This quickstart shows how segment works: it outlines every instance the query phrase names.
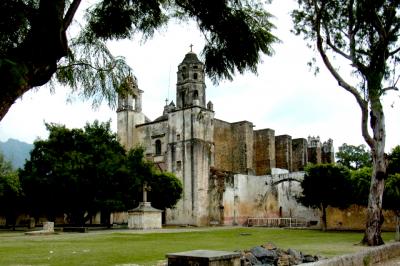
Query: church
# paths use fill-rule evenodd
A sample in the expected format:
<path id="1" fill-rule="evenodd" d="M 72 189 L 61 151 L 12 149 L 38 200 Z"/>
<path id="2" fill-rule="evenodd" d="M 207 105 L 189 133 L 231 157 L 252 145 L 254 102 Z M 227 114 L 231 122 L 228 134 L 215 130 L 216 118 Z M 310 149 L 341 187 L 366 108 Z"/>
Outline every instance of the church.
<path id="1" fill-rule="evenodd" d="M 298 138 L 294 139 L 288 135 L 276 135 L 273 129 L 265 129 L 255 130 L 251 121 L 240 121 L 231 123 L 216 118 L 213 103 L 206 100 L 206 91 L 204 65 L 191 50 L 184 57 L 177 70 L 176 101 L 165 105 L 162 114 L 152 122 L 142 111 L 142 93 L 134 77 L 129 77 L 130 94 L 118 97 L 117 120 L 117 134 L 120 142 L 127 149 L 141 145 L 145 150 L 145 157 L 156 164 L 161 170 L 172 172 L 181 180 L 183 187 L 183 196 L 174 209 L 166 209 L 165 218 L 167 224 L 203 225 L 216 224 L 245 224 L 249 217 L 282 217 L 319 216 L 315 212 L 297 204 L 294 199 L 295 194 L 299 192 L 299 182 L 292 181 L 303 176 L 302 170 L 308 162 L 319 163 L 334 162 L 333 144 L 331 139 L 321 144 L 319 137 Z"/>

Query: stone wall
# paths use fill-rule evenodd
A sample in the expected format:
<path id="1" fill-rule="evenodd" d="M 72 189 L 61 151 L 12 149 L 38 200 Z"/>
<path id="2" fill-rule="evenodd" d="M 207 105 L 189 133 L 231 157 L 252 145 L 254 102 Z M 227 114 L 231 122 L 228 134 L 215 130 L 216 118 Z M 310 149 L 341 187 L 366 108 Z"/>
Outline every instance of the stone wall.
<path id="1" fill-rule="evenodd" d="M 304 166 L 308 163 L 307 146 L 307 140 L 303 138 L 299 138 L 297 139 L 293 139 L 292 142 L 292 171 L 295 172 L 304 170 Z"/>
<path id="2" fill-rule="evenodd" d="M 277 217 L 279 213 L 279 208 L 277 205 L 277 194 L 269 190 L 269 188 L 266 184 L 267 176 L 254 176 L 239 174 L 235 174 L 231 180 L 226 180 L 225 185 L 225 190 L 223 195 L 224 217 L 224 225 L 246 225 L 248 217 Z"/>
<path id="3" fill-rule="evenodd" d="M 212 141 L 214 134 L 214 127 L 212 126 L 214 113 L 211 111 L 198 106 L 195 106 L 175 111 L 168 114 L 168 123 L 169 137 L 166 158 L 167 170 L 175 173 L 182 183 L 183 187 L 183 194 L 181 199 L 177 204 L 176 208 L 166 211 L 166 219 L 168 224 L 185 224 L 204 225 L 208 224 L 208 193 L 209 169 L 214 163 L 214 145 Z"/>
<path id="4" fill-rule="evenodd" d="M 292 140 L 291 136 L 287 135 L 281 135 L 275 137 L 275 141 L 276 163 L 276 168 L 287 169 L 291 172 L 292 170 Z"/>
<path id="5" fill-rule="evenodd" d="M 242 121 L 240 122 L 232 123 L 232 141 L 233 139 L 232 148 L 232 154 L 231 154 L 233 162 L 233 172 L 240 173 L 247 173 L 253 169 L 253 123 L 246 121 Z"/>
<path id="6" fill-rule="evenodd" d="M 256 175 L 265 175 L 271 173 L 271 169 L 276 167 L 275 154 L 275 131 L 271 129 L 263 129 L 254 131 L 254 145 L 253 149 L 254 151 L 253 164 Z"/>
<path id="7" fill-rule="evenodd" d="M 231 123 L 218 119 L 214 119 L 214 144 L 215 158 L 214 163 L 215 168 L 219 169 L 223 169 L 226 171 L 233 171 L 233 161 L 230 155 L 232 154 L 232 143 L 233 145 L 232 136 Z"/>
<path id="8" fill-rule="evenodd" d="M 278 169 L 276 168 L 272 170 L 272 174 L 270 183 L 277 183 L 276 188 L 278 192 L 278 202 L 280 210 L 280 217 L 290 217 L 302 219 L 308 221 L 314 221 L 319 225 L 319 211 L 315 209 L 309 208 L 302 205 L 297 202 L 296 197 L 300 195 L 302 191 L 299 181 L 304 178 L 304 172 L 294 172 L 290 173 L 285 169 Z M 277 182 L 283 180 L 287 180 L 280 183 Z"/>
<path id="9" fill-rule="evenodd" d="M 224 169 L 225 171 L 229 171 L 237 173 L 247 173 L 253 171 L 253 128 L 253 124 L 247 121 L 243 121 L 234 123 L 230 123 L 216 119 L 214 121 L 214 127 L 215 167 L 218 169 Z"/>
<path id="10" fill-rule="evenodd" d="M 213 191 L 218 187 L 223 194 L 223 213 L 216 218 L 223 216 L 223 224 L 228 225 L 234 225 L 236 224 L 245 225 L 248 217 L 260 217 L 267 218 L 286 217 L 301 218 L 308 221 L 312 220 L 319 223 L 319 211 L 302 206 L 296 201 L 295 197 L 301 193 L 300 183 L 295 181 L 286 181 L 276 184 L 274 183 L 280 179 L 286 179 L 290 178 L 299 180 L 304 177 L 304 172 L 290 173 L 287 170 L 272 168 L 272 175 L 257 176 L 240 174 L 230 175 L 220 175 L 225 178 L 224 184 L 220 183 L 209 190 Z M 220 198 L 215 197 L 216 201 L 210 201 L 211 204 L 215 204 L 221 207 Z M 213 213 L 218 215 L 216 208 Z"/>
<path id="11" fill-rule="evenodd" d="M 337 208 L 327 207 L 327 228 L 334 230 L 365 230 L 366 219 L 367 215 L 367 208 L 362 206 L 355 205 L 351 205 L 350 207 L 342 210 Z M 396 217 L 394 211 L 389 211 L 383 210 L 384 222 L 382 226 L 382 230 L 395 230 L 396 221 Z"/>

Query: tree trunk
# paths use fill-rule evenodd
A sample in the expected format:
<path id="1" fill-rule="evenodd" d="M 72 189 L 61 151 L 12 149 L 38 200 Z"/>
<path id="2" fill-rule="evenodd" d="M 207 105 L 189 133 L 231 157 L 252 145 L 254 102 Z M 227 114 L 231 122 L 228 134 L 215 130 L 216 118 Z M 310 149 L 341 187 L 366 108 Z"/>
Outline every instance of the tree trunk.
<path id="1" fill-rule="evenodd" d="M 396 218 L 396 230 L 395 237 L 395 241 L 400 241 L 400 215 L 397 215 Z"/>
<path id="2" fill-rule="evenodd" d="M 373 131 L 373 144 L 371 148 L 371 152 L 373 163 L 373 170 L 371 179 L 370 194 L 369 192 L 366 228 L 362 243 L 371 246 L 375 246 L 384 244 L 381 235 L 381 229 L 384 219 L 382 211 L 382 200 L 384 189 L 384 181 L 386 177 L 387 158 L 384 152 L 385 144 L 385 123 L 383 109 L 379 97 L 371 94 L 370 97 L 371 106 L 370 117 L 370 126 Z"/>
<path id="3" fill-rule="evenodd" d="M 327 226 L 326 207 L 321 202 L 320 206 L 321 214 L 321 230 L 325 232 L 326 230 L 327 232 Z"/>

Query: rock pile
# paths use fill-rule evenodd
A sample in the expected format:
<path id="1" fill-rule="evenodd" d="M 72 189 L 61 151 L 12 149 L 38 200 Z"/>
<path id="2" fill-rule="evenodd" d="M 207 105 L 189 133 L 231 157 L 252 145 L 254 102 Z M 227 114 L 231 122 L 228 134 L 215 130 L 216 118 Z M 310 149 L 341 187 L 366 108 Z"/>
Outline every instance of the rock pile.
<path id="1" fill-rule="evenodd" d="M 267 266 L 286 266 L 297 265 L 303 263 L 313 262 L 318 261 L 322 257 L 309 255 L 305 255 L 301 252 L 293 249 L 284 250 L 276 247 L 273 243 L 268 243 L 260 246 L 254 247 L 249 250 L 242 251 L 241 261 L 244 266 L 260 265 Z"/>

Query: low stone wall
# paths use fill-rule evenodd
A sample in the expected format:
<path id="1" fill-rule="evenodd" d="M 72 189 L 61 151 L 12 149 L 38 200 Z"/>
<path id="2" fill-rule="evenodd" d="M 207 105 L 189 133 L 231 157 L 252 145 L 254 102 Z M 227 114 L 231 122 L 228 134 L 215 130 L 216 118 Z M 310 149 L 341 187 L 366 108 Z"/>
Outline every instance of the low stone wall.
<path id="1" fill-rule="evenodd" d="M 397 257 L 400 257 L 400 242 L 392 243 L 376 247 L 372 247 L 366 250 L 351 254 L 340 256 L 325 260 L 321 260 L 314 263 L 300 264 L 306 266 L 342 266 L 353 265 L 368 266 Z"/>
<path id="2" fill-rule="evenodd" d="M 343 209 L 328 207 L 327 210 L 327 228 L 330 230 L 364 230 L 366 221 L 367 213 L 367 208 L 362 206 L 352 205 L 347 208 Z M 382 226 L 382 230 L 386 230 L 391 231 L 395 230 L 396 219 L 396 215 L 393 211 L 383 210 L 384 222 Z"/>

